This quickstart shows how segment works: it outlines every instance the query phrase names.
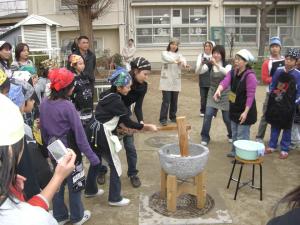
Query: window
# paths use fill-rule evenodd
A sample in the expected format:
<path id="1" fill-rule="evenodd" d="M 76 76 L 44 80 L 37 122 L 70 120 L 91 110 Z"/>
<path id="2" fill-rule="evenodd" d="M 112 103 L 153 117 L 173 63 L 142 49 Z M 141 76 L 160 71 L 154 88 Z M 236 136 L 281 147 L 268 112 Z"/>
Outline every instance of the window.
<path id="1" fill-rule="evenodd" d="M 166 7 L 158 8 L 152 8 L 146 7 L 144 8 L 137 8 L 135 12 L 136 34 L 136 40 L 138 46 L 143 46 L 164 45 L 168 44 L 171 37 L 175 37 L 179 39 L 181 43 L 188 44 L 198 44 L 207 40 L 207 7 L 201 7 L 191 8 L 187 7 L 177 8 Z"/>
<path id="2" fill-rule="evenodd" d="M 272 10 L 268 13 L 267 19 L 267 23 L 270 25 L 276 25 L 274 24 L 281 25 L 288 25 L 292 24 L 293 13 L 292 8 L 276 8 Z"/>
<path id="3" fill-rule="evenodd" d="M 225 36 L 230 38 L 231 34 L 235 34 L 235 42 L 237 45 L 241 44 L 245 44 L 255 45 L 257 41 L 257 23 L 258 11 L 256 7 L 250 8 L 246 7 L 242 8 L 232 7 L 226 7 L 225 10 Z"/>

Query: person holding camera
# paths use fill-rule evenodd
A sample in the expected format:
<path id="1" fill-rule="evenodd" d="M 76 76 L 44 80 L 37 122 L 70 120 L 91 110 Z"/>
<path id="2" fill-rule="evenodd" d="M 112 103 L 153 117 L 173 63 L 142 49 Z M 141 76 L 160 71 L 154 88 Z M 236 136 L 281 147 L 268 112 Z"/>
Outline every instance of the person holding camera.
<path id="1" fill-rule="evenodd" d="M 197 59 L 195 73 L 199 75 L 199 79 L 200 99 L 200 117 L 204 117 L 206 109 L 207 98 L 209 90 L 210 84 L 210 71 L 212 67 L 211 59 L 212 57 L 212 51 L 214 46 L 215 48 L 215 42 L 213 41 L 206 41 L 203 46 L 204 48 L 204 52 L 199 54 Z"/>

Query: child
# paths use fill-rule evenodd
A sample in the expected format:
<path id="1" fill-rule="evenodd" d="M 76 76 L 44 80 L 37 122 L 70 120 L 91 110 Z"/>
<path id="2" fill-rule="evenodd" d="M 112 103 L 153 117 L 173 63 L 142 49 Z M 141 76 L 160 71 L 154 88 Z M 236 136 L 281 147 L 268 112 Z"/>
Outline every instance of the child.
<path id="1" fill-rule="evenodd" d="M 212 57 L 212 51 L 215 46 L 215 42 L 211 41 L 207 41 L 203 44 L 204 52 L 199 54 L 197 59 L 195 73 L 200 76 L 199 77 L 200 100 L 200 116 L 203 118 L 206 110 L 206 105 L 208 93 L 210 85 L 210 71 L 212 67 L 212 65 L 210 61 Z"/>
<path id="2" fill-rule="evenodd" d="M 159 122 L 160 122 L 162 126 L 166 126 L 168 118 L 168 111 L 169 113 L 169 118 L 172 122 L 176 122 L 176 118 L 178 98 L 179 93 L 181 90 L 181 67 L 190 68 L 187 64 L 186 60 L 182 55 L 178 53 L 178 49 L 179 41 L 175 39 L 170 41 L 167 50 L 162 52 L 162 66 L 161 73 L 160 84 L 159 88 L 162 92 L 163 97 L 161 106 Z"/>
<path id="3" fill-rule="evenodd" d="M 85 67 L 84 61 L 82 57 L 78 55 L 72 54 L 69 58 L 70 66 L 70 70 L 74 73 L 75 77 L 74 89 L 73 93 L 71 97 L 72 101 L 74 103 L 76 110 L 81 114 L 79 115 L 85 118 L 87 114 L 91 116 L 93 111 L 93 98 L 90 81 L 89 80 L 87 76 L 84 76 L 83 72 Z"/>
<path id="4" fill-rule="evenodd" d="M 291 128 L 293 123 L 295 112 L 296 106 L 295 102 L 300 96 L 300 72 L 295 69 L 297 60 L 300 55 L 299 50 L 291 48 L 290 50 L 289 48 L 285 57 L 285 66 L 281 68 L 277 69 L 273 77 L 270 89 L 271 90 L 266 113 L 266 121 L 271 124 L 271 135 L 268 148 L 266 148 L 265 153 L 268 154 L 274 152 L 277 147 L 278 140 L 281 130 L 283 130 L 282 136 L 280 144 L 281 150 L 279 157 L 281 159 L 285 159 L 288 157 L 289 147 L 291 143 Z"/>
<path id="5" fill-rule="evenodd" d="M 265 119 L 265 113 L 267 106 L 269 95 L 269 85 L 271 84 L 272 78 L 277 68 L 284 66 L 284 58 L 281 54 L 281 42 L 279 37 L 273 37 L 270 39 L 270 43 L 269 47 L 270 51 L 270 55 L 269 59 L 265 60 L 262 65 L 262 69 L 261 74 L 263 83 L 267 85 L 266 91 L 266 95 L 265 100 L 263 104 L 263 114 L 260 121 L 258 131 L 256 136 L 256 140 L 260 142 L 263 142 L 263 140 L 267 126 L 267 123 Z"/>
<path id="6" fill-rule="evenodd" d="M 41 131 L 43 142 L 45 146 L 49 145 L 53 139 L 60 139 L 66 147 L 68 147 L 74 150 L 76 154 L 76 165 L 75 170 L 71 175 L 67 177 L 66 181 L 60 188 L 54 197 L 53 202 L 53 215 L 59 223 L 64 224 L 71 220 L 72 224 L 82 224 L 89 220 L 91 216 L 90 210 L 85 210 L 81 198 L 81 191 L 84 187 L 84 178 L 82 160 L 82 153 L 84 153 L 92 165 L 96 167 L 100 164 L 100 160 L 92 150 L 87 140 L 86 135 L 77 112 L 74 106 L 69 100 L 74 88 L 74 76 L 72 72 L 64 68 L 54 69 L 49 72 L 49 78 L 51 82 L 51 93 L 49 98 L 44 98 L 40 106 L 40 117 Z M 70 216 L 64 201 L 64 192 L 66 183 L 68 185 L 69 195 Z"/>
<path id="7" fill-rule="evenodd" d="M 122 124 L 128 128 L 137 130 L 156 131 L 157 129 L 155 125 L 149 124 L 144 124 L 133 122 L 129 117 L 129 113 L 128 109 L 122 100 L 121 95 L 127 95 L 130 90 L 132 78 L 126 70 L 122 68 L 118 68 L 109 79 L 112 86 L 111 89 L 104 92 L 100 95 L 100 99 L 96 108 L 95 115 L 96 120 L 93 121 L 90 126 L 90 133 L 88 136 L 95 147 L 94 150 L 103 158 L 108 162 L 110 169 L 110 177 L 109 194 L 108 198 L 110 206 L 125 206 L 129 204 L 130 200 L 121 196 L 121 182 L 120 177 L 122 173 L 121 164 L 118 155 L 118 153 L 122 148 L 118 138 L 114 133 L 118 125 Z M 91 165 L 88 172 L 87 178 L 86 193 L 93 193 L 97 192 L 97 186 L 96 182 L 97 170 L 96 166 Z"/>
<path id="8" fill-rule="evenodd" d="M 232 135 L 233 142 L 237 140 L 250 140 L 250 129 L 251 125 L 255 123 L 257 119 L 257 114 L 255 96 L 257 82 L 255 73 L 252 69 L 250 64 L 254 59 L 253 55 L 246 49 L 242 49 L 236 53 L 234 64 L 234 69 L 227 73 L 226 77 L 221 82 L 216 91 L 214 95 L 214 100 L 219 101 L 222 92 L 229 88 L 231 89 L 228 94 L 229 102 L 229 116 L 231 121 L 231 125 Z M 235 157 L 235 148 L 233 144 L 232 151 L 226 157 Z"/>

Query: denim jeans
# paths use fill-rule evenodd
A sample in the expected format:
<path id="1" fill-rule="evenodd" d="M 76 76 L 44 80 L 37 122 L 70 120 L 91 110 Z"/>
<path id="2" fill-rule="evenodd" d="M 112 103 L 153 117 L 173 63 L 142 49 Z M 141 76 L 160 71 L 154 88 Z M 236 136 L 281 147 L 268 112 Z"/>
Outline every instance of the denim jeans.
<path id="1" fill-rule="evenodd" d="M 72 177 L 71 175 L 66 178 L 66 179 L 60 187 L 59 191 L 54 195 L 53 200 L 53 215 L 55 219 L 59 222 L 65 220 L 69 218 L 68 209 L 65 204 L 64 201 L 64 196 L 65 186 L 67 182 L 68 188 L 69 197 L 70 219 L 73 224 L 74 223 L 78 222 L 83 218 L 84 212 L 84 208 L 83 204 L 81 200 L 81 191 L 75 192 L 73 191 L 72 186 Z"/>
<path id="2" fill-rule="evenodd" d="M 281 150 L 282 151 L 288 152 L 289 151 L 289 147 L 291 143 L 291 129 L 286 129 L 284 130 L 283 131 L 282 136 L 280 144 Z M 271 127 L 271 134 L 269 143 L 269 147 L 276 149 L 277 147 L 278 140 L 280 133 L 282 129 L 276 128 L 272 126 Z"/>
<path id="3" fill-rule="evenodd" d="M 126 151 L 126 155 L 127 159 L 128 169 L 127 173 L 128 177 L 133 176 L 138 174 L 138 170 L 136 169 L 137 161 L 137 154 L 136 149 L 134 143 L 134 136 L 132 135 L 125 135 L 123 138 L 124 147 Z"/>
<path id="4" fill-rule="evenodd" d="M 86 179 L 86 183 L 85 192 L 87 194 L 95 194 L 98 192 L 98 188 L 97 181 L 96 181 L 99 174 L 106 174 L 107 172 L 107 167 L 102 165 L 102 161 L 100 165 L 94 166 L 90 165 Z M 100 153 L 96 152 L 95 151 L 96 155 L 99 157 L 100 161 L 101 159 Z"/>
<path id="5" fill-rule="evenodd" d="M 168 118 L 168 111 L 169 113 L 169 117 L 172 121 L 172 119 L 176 119 L 177 107 L 179 91 L 162 91 L 162 93 L 163 97 L 161 106 L 160 117 L 159 121 L 162 122 L 166 122 Z"/>
<path id="6" fill-rule="evenodd" d="M 210 136 L 209 134 L 211 126 L 211 122 L 213 117 L 216 113 L 218 110 L 218 109 L 211 107 L 206 107 L 205 116 L 203 122 L 202 130 L 201 133 L 202 141 L 204 141 L 208 143 L 210 140 Z M 222 114 L 223 120 L 227 129 L 228 134 L 227 135 L 228 138 L 232 138 L 231 125 L 229 115 L 229 111 L 222 111 Z"/>
<path id="7" fill-rule="evenodd" d="M 207 98 L 209 90 L 209 87 L 199 87 L 200 89 L 200 113 L 203 113 L 203 115 L 206 111 Z"/>
<path id="8" fill-rule="evenodd" d="M 241 125 L 232 121 L 231 121 L 232 139 L 233 139 L 232 148 L 232 152 L 235 152 L 235 148 L 233 144 L 235 140 L 249 140 L 250 138 L 250 125 Z"/>
<path id="9" fill-rule="evenodd" d="M 109 147 L 107 141 L 102 143 L 101 152 L 102 158 L 106 160 L 107 161 L 110 168 L 110 178 L 109 191 L 109 195 L 108 200 L 111 202 L 117 202 L 122 200 L 121 193 L 121 182 L 120 177 L 119 177 L 113 162 L 112 159 Z M 96 180 L 99 170 L 98 166 L 94 166 L 90 165 L 87 177 L 86 184 L 85 193 L 86 193 L 90 194 L 97 193 L 98 189 Z"/>

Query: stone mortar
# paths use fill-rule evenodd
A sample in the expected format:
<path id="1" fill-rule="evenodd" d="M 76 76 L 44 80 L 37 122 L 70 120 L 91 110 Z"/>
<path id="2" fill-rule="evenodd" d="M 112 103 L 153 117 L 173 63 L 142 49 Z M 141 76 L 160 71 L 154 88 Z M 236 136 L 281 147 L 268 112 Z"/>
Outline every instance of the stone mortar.
<path id="1" fill-rule="evenodd" d="M 180 149 L 178 144 L 168 144 L 162 147 L 159 151 L 160 164 L 163 169 L 167 174 L 171 175 L 175 175 L 178 179 L 182 179 L 182 180 L 190 178 L 195 176 L 203 171 L 207 162 L 208 158 L 209 152 L 208 148 L 202 145 L 198 144 L 194 144 L 190 143 L 189 146 L 189 156 L 185 157 L 181 157 L 180 153 Z"/>

